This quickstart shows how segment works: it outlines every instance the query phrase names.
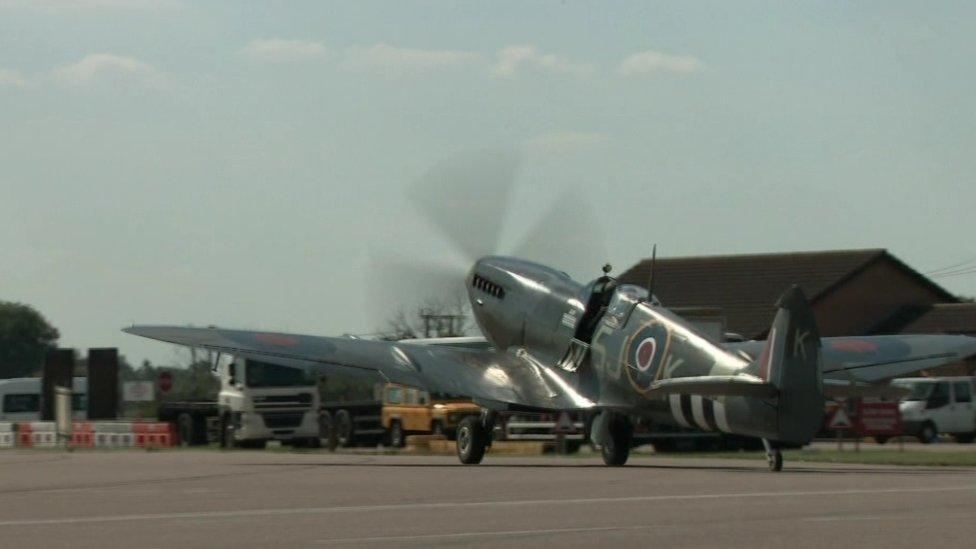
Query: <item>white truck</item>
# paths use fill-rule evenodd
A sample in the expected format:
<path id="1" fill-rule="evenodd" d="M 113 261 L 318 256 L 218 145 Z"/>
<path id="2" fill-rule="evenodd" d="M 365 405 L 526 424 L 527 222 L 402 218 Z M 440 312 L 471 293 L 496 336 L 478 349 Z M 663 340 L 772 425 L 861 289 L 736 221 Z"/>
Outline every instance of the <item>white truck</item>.
<path id="1" fill-rule="evenodd" d="M 42 402 L 42 378 L 10 378 L 0 380 L 0 421 L 7 422 L 19 422 L 40 421 Z M 73 377 L 72 415 L 75 420 L 83 420 L 87 414 L 87 377 Z"/>
<path id="2" fill-rule="evenodd" d="M 903 434 L 915 436 L 923 443 L 935 442 L 940 434 L 950 434 L 958 443 L 970 443 L 976 440 L 976 408 L 973 403 L 974 377 L 933 377 L 931 378 L 902 378 L 893 380 L 890 385 L 911 391 L 899 403 Z"/>
<path id="3" fill-rule="evenodd" d="M 224 447 L 242 447 L 263 448 L 268 441 L 277 440 L 285 444 L 316 447 L 320 444 L 319 415 L 320 402 L 316 381 L 301 370 L 257 361 L 226 358 L 215 363 L 215 370 L 220 379 L 220 389 L 216 400 L 171 402 L 161 402 L 157 416 L 161 420 L 175 423 L 183 445 L 202 444 L 216 437 Z"/>

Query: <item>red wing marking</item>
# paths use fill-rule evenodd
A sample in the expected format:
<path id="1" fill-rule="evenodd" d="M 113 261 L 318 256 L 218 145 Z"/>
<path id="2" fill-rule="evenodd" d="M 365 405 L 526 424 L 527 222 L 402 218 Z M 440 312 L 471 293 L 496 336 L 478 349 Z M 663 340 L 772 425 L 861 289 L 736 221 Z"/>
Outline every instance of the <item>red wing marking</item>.
<path id="1" fill-rule="evenodd" d="M 259 342 L 269 345 L 287 347 L 293 347 L 298 344 L 298 340 L 294 337 L 281 334 L 265 333 L 259 333 L 254 335 L 255 339 Z"/>
<path id="2" fill-rule="evenodd" d="M 877 350 L 877 345 L 871 342 L 857 339 L 842 339 L 833 341 L 831 345 L 836 350 L 860 353 L 869 353 Z"/>

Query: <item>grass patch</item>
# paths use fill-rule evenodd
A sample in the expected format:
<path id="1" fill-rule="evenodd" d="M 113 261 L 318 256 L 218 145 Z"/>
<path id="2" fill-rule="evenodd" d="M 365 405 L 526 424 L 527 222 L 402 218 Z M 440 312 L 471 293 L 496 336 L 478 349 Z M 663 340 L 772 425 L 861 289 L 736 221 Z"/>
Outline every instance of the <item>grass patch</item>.
<path id="1" fill-rule="evenodd" d="M 895 449 L 890 450 L 844 451 L 812 449 L 814 450 L 788 450 L 783 452 L 784 462 L 813 462 L 916 466 L 959 466 L 976 467 L 976 452 L 926 451 L 909 450 L 899 451 Z M 746 459 L 765 460 L 765 452 L 728 452 L 706 453 L 680 453 L 656 454 L 660 457 Z"/>

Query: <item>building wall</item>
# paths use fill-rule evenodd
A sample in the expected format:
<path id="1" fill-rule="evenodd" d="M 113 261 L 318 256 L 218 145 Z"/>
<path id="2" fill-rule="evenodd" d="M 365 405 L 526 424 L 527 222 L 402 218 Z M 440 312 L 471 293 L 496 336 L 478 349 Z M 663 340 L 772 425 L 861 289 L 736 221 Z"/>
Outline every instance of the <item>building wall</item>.
<path id="1" fill-rule="evenodd" d="M 864 334 L 908 305 L 926 305 L 944 301 L 939 294 L 889 261 L 879 259 L 862 271 L 813 303 L 813 309 L 823 336 L 857 335 Z"/>

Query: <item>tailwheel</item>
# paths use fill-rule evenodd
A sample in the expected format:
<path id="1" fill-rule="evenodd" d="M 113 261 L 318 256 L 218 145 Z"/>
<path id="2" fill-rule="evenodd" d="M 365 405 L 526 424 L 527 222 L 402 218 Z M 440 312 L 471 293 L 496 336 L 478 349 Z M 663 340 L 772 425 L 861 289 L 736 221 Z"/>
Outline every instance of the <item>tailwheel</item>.
<path id="1" fill-rule="evenodd" d="M 482 461 L 488 445 L 490 432 L 485 427 L 480 417 L 476 416 L 468 416 L 462 420 L 457 429 L 456 441 L 457 449 L 457 454 L 462 464 L 477 464 Z"/>
<path id="2" fill-rule="evenodd" d="M 778 472 L 782 471 L 783 465 L 783 459 L 781 450 L 779 448 L 775 448 L 768 440 L 763 439 L 763 443 L 765 447 L 766 451 L 767 464 L 770 471 L 773 472 Z"/>
<path id="3" fill-rule="evenodd" d="M 609 434 L 609 440 L 604 443 L 601 450 L 604 463 L 609 466 L 623 466 L 627 461 L 630 453 L 633 430 L 629 420 L 626 416 L 614 416 L 610 421 L 608 428 Z"/>

